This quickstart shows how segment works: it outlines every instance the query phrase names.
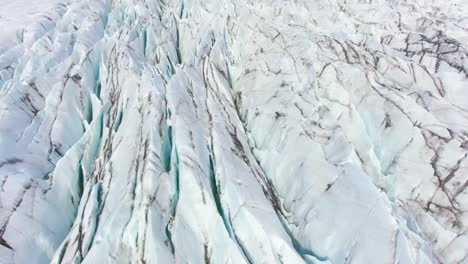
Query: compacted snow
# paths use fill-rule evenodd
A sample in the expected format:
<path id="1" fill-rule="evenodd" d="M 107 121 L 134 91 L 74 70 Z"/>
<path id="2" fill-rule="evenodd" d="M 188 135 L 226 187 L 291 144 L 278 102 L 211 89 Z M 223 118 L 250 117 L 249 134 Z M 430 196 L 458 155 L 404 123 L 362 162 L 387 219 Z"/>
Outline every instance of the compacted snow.
<path id="1" fill-rule="evenodd" d="M 468 263 L 468 46 L 468 3 L 463 0 L 446 1 L 342 0 L 136 0 L 12 1 L 0 0 L 0 227 L 0 263 L 426 263 Z"/>
<path id="2" fill-rule="evenodd" d="M 56 16 L 64 12 L 69 1 L 51 0 L 0 0 L 0 53 L 2 53 L 13 46 L 25 42 L 31 43 L 35 41 L 46 32 L 50 29 L 57 17 Z"/>

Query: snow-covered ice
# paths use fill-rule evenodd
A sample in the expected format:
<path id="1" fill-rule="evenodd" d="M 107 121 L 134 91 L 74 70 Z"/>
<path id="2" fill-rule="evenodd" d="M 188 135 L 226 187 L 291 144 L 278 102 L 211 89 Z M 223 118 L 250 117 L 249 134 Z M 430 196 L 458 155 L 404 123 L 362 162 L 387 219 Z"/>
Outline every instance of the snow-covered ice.
<path id="1" fill-rule="evenodd" d="M 0 1 L 0 232 L 0 263 L 424 263 L 468 263 L 468 45 L 468 4 L 465 0 L 444 1 L 422 0 L 404 1 L 382 0 L 249 0 L 142 0 Z"/>
<path id="2" fill-rule="evenodd" d="M 1 30 L 0 39 L 0 53 L 2 53 L 6 50 L 25 41 L 31 42 L 38 39 L 26 39 L 35 34 L 40 34 L 47 30 L 50 23 L 56 18 L 55 15 L 61 11 L 65 11 L 69 1 L 49 0 L 17 0 L 13 1 L 7 0 L 0 0 L 0 26 Z"/>

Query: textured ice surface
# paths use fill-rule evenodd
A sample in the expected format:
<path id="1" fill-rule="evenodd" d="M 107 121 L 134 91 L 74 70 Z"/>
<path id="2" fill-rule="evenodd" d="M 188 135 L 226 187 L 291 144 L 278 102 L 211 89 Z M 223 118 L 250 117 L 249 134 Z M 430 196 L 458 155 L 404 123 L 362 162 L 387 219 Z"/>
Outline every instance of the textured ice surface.
<path id="1" fill-rule="evenodd" d="M 229 0 L 144 0 L 0 1 L 0 105 L 0 263 L 396 263 L 468 263 L 468 72 L 467 47 L 468 35 L 467 2 L 463 0 L 448 1 L 268 0 L 245 1 Z"/>
<path id="2" fill-rule="evenodd" d="M 0 40 L 0 53 L 2 53 L 13 45 L 17 45 L 23 42 L 31 43 L 35 41 L 40 34 L 42 34 L 52 26 L 57 15 L 65 11 L 68 1 L 50 0 L 17 0 L 13 1 L 7 0 L 0 0 L 0 25 L 1 29 Z M 35 39 L 33 35 L 37 36 Z"/>

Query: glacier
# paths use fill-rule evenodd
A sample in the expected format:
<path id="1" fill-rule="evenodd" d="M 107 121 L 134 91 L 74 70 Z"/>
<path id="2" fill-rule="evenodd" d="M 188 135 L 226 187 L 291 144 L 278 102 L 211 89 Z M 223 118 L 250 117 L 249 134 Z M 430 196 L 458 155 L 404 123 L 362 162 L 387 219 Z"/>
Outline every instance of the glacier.
<path id="1" fill-rule="evenodd" d="M 461 0 L 244 0 L 32 0 L 0 1 L 0 232 L 0 263 L 426 263 L 468 263 L 468 2 Z"/>

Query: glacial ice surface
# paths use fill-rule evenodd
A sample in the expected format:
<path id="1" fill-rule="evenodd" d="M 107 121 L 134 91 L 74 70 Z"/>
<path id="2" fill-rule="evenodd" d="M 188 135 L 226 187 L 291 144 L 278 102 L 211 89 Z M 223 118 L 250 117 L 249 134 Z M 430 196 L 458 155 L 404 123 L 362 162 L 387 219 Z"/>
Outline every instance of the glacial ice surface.
<path id="1" fill-rule="evenodd" d="M 468 263 L 468 17 L 468 3 L 463 0 L 444 1 L 426 0 L 399 1 L 391 0 L 136 0 L 12 1 L 0 0 L 0 239 L 0 263 L 434 263 Z"/>

